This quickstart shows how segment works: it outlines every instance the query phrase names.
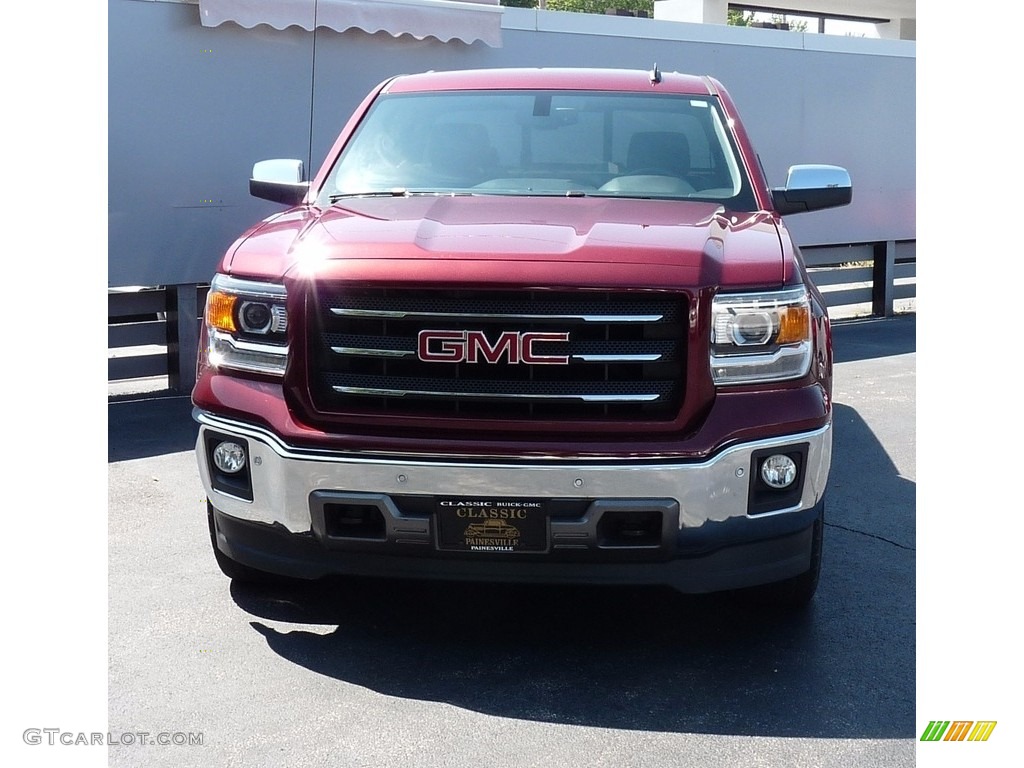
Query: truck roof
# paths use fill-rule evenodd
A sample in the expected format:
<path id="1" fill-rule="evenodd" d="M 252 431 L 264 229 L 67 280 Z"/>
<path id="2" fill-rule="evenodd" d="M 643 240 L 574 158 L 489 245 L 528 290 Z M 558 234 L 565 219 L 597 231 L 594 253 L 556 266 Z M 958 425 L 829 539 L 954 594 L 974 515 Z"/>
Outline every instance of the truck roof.
<path id="1" fill-rule="evenodd" d="M 533 89 L 616 91 L 649 93 L 655 88 L 661 91 L 689 95 L 712 95 L 712 81 L 705 77 L 671 72 L 662 72 L 660 82 L 655 83 L 650 70 L 605 69 L 597 68 L 494 68 L 489 69 L 431 72 L 395 77 L 383 90 L 388 93 L 404 93 L 429 91 Z"/>

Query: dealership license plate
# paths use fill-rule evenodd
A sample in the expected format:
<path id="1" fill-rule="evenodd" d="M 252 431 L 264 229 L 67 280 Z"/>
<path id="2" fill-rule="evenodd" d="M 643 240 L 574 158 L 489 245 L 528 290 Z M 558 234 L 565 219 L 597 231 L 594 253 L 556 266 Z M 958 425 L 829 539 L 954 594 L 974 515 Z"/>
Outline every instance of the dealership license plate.
<path id="1" fill-rule="evenodd" d="M 436 506 L 438 526 L 438 544 L 441 549 L 461 551 L 506 553 L 521 552 L 538 552 L 547 550 L 547 512 L 544 500 L 497 497 L 489 498 L 453 498 L 438 499 Z"/>

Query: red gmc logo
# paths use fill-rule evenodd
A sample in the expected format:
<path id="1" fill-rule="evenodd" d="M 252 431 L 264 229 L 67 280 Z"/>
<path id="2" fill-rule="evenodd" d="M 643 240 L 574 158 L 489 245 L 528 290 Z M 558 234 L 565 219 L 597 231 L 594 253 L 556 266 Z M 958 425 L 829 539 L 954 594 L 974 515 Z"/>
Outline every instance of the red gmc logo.
<path id="1" fill-rule="evenodd" d="M 504 331 L 492 344 L 483 331 L 423 330 L 418 333 L 418 358 L 424 362 L 469 363 L 485 362 L 493 364 L 504 360 L 512 364 L 524 363 L 531 364 L 565 365 L 569 363 L 568 355 L 546 355 L 537 351 L 537 346 L 547 343 L 569 341 L 569 332 L 522 332 Z"/>

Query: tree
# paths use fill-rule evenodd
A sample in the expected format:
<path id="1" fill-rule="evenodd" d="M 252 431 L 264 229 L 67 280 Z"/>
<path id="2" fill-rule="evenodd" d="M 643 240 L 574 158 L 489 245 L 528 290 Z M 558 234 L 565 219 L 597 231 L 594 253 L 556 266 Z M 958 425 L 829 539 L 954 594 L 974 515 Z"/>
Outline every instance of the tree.
<path id="1" fill-rule="evenodd" d="M 501 0 L 501 4 L 506 6 L 531 8 L 539 6 L 548 10 L 601 14 L 605 14 L 608 9 L 614 9 L 646 12 L 648 17 L 653 17 L 654 0 L 548 0 L 544 3 L 537 0 Z"/>
<path id="2" fill-rule="evenodd" d="M 734 26 L 741 26 L 745 27 L 750 26 L 754 19 L 754 12 L 746 13 L 740 10 L 729 9 L 727 12 L 727 24 Z"/>
<path id="3" fill-rule="evenodd" d="M 806 32 L 808 25 L 807 20 L 797 21 L 789 21 L 786 15 L 773 14 L 771 20 L 773 23 L 780 24 L 786 24 L 790 31 Z"/>
<path id="4" fill-rule="evenodd" d="M 740 10 L 728 9 L 727 14 L 727 25 L 748 27 L 757 26 L 763 23 L 755 17 L 754 12 L 745 12 Z M 807 20 L 790 21 L 785 14 L 772 14 L 768 23 L 778 28 L 787 28 L 792 31 L 805 32 L 808 26 Z"/>

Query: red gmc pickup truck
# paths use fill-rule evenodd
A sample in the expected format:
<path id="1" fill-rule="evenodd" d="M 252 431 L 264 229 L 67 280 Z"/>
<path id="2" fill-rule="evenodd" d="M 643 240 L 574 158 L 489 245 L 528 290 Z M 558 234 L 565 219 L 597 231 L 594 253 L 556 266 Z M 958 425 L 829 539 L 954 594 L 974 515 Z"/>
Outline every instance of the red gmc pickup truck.
<path id="1" fill-rule="evenodd" d="M 848 203 L 853 190 L 846 170 L 828 165 L 793 165 L 784 188 L 770 189 L 730 96 L 716 79 L 650 70 L 504 69 L 431 73 L 391 78 L 374 89 L 348 121 L 316 176 L 307 182 L 299 160 L 266 160 L 254 165 L 250 193 L 288 206 L 245 232 L 225 254 L 209 289 L 193 403 L 200 430 L 196 449 L 215 557 L 227 576 L 253 581 L 345 574 L 486 581 L 665 584 L 687 593 L 742 589 L 771 603 L 804 605 L 815 594 L 821 560 L 824 502 L 831 457 L 832 355 L 828 314 L 781 216 Z"/>

